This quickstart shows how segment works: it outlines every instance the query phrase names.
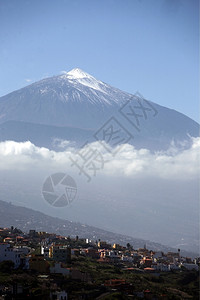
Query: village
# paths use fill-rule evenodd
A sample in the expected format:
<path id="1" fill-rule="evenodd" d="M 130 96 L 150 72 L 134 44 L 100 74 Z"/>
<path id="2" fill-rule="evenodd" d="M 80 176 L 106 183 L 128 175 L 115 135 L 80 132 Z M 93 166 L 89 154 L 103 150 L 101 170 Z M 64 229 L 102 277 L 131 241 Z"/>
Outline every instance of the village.
<path id="1" fill-rule="evenodd" d="M 198 288 L 198 275 L 200 260 L 198 257 L 194 259 L 189 257 L 183 257 L 178 248 L 176 252 L 163 253 L 162 251 L 155 251 L 149 250 L 145 244 L 143 248 L 134 249 L 134 245 L 130 245 L 128 242 L 126 246 L 118 244 L 110 244 L 106 241 L 96 240 L 95 241 L 84 238 L 66 236 L 61 236 L 53 233 L 39 232 L 33 229 L 26 233 L 12 226 L 9 228 L 0 228 L 0 299 L 72 299 L 172 299 L 195 299 L 198 295 L 194 287 Z M 177 278 L 180 283 L 185 277 L 191 286 L 191 295 L 187 287 L 180 289 L 173 287 Z M 168 283 L 170 277 L 173 283 Z M 166 280 L 167 285 L 162 284 Z"/>

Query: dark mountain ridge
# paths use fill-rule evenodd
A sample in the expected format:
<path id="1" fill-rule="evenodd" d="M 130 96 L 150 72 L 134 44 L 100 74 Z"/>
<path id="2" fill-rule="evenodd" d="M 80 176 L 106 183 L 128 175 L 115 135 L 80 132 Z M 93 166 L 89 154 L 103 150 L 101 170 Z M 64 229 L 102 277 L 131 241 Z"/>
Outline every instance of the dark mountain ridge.
<path id="1" fill-rule="evenodd" d="M 20 206 L 13 205 L 10 201 L 10 203 L 0 200 L 0 227 L 8 227 L 13 226 L 18 228 L 27 233 L 30 229 L 34 229 L 38 231 L 45 231 L 51 233 L 55 233 L 60 235 L 67 236 L 76 237 L 77 235 L 81 238 L 87 238 L 95 241 L 99 239 L 106 241 L 110 243 L 119 243 L 123 245 L 130 243 L 136 249 L 144 246 L 145 243 L 149 250 L 150 249 L 157 251 L 161 250 L 166 252 L 169 251 L 176 251 L 178 250 L 167 246 L 147 240 L 140 239 L 108 231 L 95 227 L 54 217 L 45 214 L 31 209 Z M 191 252 L 185 251 L 181 251 L 182 255 L 189 255 L 193 257 L 198 255 Z"/>

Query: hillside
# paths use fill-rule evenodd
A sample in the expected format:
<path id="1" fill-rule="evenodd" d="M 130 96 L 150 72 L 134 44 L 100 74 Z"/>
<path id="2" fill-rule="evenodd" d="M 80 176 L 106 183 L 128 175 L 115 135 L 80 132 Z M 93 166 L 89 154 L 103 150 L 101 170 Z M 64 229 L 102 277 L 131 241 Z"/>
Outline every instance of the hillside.
<path id="1" fill-rule="evenodd" d="M 8 227 L 13 226 L 19 228 L 25 232 L 27 232 L 31 229 L 35 229 L 38 231 L 46 231 L 46 232 L 59 234 L 61 235 L 74 237 L 78 235 L 80 237 L 95 240 L 101 239 L 110 243 L 119 243 L 123 245 L 130 243 L 136 249 L 142 247 L 146 244 L 148 248 L 153 250 L 172 251 L 177 251 L 177 249 L 165 246 L 160 244 L 145 240 L 133 238 L 132 237 L 119 234 L 107 231 L 91 226 L 58 218 L 52 217 L 37 211 L 27 208 L 19 206 L 14 205 L 10 203 L 0 200 L 0 227 Z M 186 255 L 195 256 L 195 254 L 186 251 L 182 251 L 182 254 Z"/>

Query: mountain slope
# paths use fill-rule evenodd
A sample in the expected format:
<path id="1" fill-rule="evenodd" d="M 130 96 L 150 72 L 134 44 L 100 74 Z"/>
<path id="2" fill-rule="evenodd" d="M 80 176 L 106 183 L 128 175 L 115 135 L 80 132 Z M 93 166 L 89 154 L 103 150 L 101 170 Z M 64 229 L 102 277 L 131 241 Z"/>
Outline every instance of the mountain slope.
<path id="1" fill-rule="evenodd" d="M 0 123 L 10 120 L 22 121 L 48 125 L 63 126 L 69 126 L 83 128 L 92 128 L 96 116 L 102 114 L 106 116 L 124 100 L 128 99 L 129 95 L 117 89 L 110 87 L 102 82 L 97 80 L 88 74 L 78 69 L 75 69 L 65 75 L 56 76 L 51 78 L 47 78 L 14 92 L 0 98 Z"/>
<path id="2" fill-rule="evenodd" d="M 88 238 L 93 240 L 97 240 L 99 239 L 104 240 L 110 243 L 119 243 L 125 246 L 128 242 L 136 248 L 143 247 L 145 243 L 148 248 L 154 250 L 171 251 L 175 249 L 160 244 L 145 240 L 134 238 L 100 229 L 95 227 L 84 224 L 74 222 L 49 216 L 40 212 L 27 208 L 19 206 L 14 205 L 10 203 L 0 200 L 0 227 L 10 227 L 11 225 L 20 229 L 26 232 L 31 229 L 35 229 L 38 231 L 46 231 L 50 233 L 54 233 L 62 235 L 67 236 L 75 237 L 77 235 L 83 238 Z M 183 251 L 182 254 L 188 254 L 194 257 L 194 253 Z"/>
<path id="3" fill-rule="evenodd" d="M 14 121 L 7 121 L 0 125 L 0 140 L 3 141 L 8 140 L 12 140 L 18 142 L 25 142 L 29 140 L 37 146 L 42 147 L 44 146 L 48 148 L 61 151 L 62 149 L 58 147 L 59 141 L 65 140 L 69 140 L 73 146 L 77 146 L 78 147 L 84 144 L 86 140 L 90 141 L 94 131 L 90 130 L 70 127 L 65 127 L 53 126 L 41 124 L 36 124 L 28 122 Z"/>
<path id="4" fill-rule="evenodd" d="M 91 132 L 90 138 L 86 135 L 89 140 L 95 140 L 93 134 L 107 122 L 112 116 L 128 131 L 131 136 L 129 143 L 134 145 L 137 149 L 143 147 L 154 150 L 160 150 L 168 148 L 172 141 L 182 144 L 186 141 L 186 146 L 190 145 L 190 136 L 195 137 L 199 135 L 199 125 L 194 121 L 182 114 L 149 101 L 146 101 L 140 97 L 136 97 L 106 84 L 79 69 L 75 69 L 63 75 L 47 78 L 14 92 L 0 98 L 0 140 L 12 139 L 23 142 L 25 138 L 38 145 L 43 141 L 42 146 L 53 148 L 52 140 L 56 137 L 62 136 L 62 139 L 71 140 L 81 143 L 80 138 L 83 129 Z M 29 135 L 25 134 L 20 122 L 32 123 L 32 126 L 29 125 Z M 53 128 L 42 127 L 38 132 L 38 139 L 35 139 L 34 134 L 38 129 L 33 124 L 57 127 L 57 129 Z M 12 136 L 5 130 L 2 134 L 2 123 L 4 129 L 9 125 L 4 123 L 11 121 L 19 122 L 9 124 L 12 132 Z M 68 127 L 73 133 L 72 135 L 68 129 L 65 133 L 62 127 Z M 142 111 L 141 105 L 147 106 Z M 48 138 L 43 139 L 44 132 Z M 132 107 L 132 111 L 126 111 Z M 20 127 L 21 135 L 18 132 Z"/>

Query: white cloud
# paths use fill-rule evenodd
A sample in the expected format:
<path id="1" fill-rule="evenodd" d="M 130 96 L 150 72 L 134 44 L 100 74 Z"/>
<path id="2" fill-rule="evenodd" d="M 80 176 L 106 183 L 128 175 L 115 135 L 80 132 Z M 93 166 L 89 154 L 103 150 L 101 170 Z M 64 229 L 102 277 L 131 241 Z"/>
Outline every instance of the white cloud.
<path id="1" fill-rule="evenodd" d="M 118 177 L 122 176 L 129 177 L 143 176 L 148 177 L 159 177 L 167 179 L 186 179 L 198 176 L 200 168 L 200 138 L 193 138 L 192 148 L 178 152 L 175 148 L 171 155 L 167 150 L 166 152 L 152 153 L 149 150 L 145 149 L 136 150 L 133 146 L 126 144 L 115 149 L 118 153 L 114 156 L 105 150 L 104 146 L 96 142 L 89 145 L 88 148 L 84 148 L 85 154 L 91 148 L 101 155 L 97 158 L 105 162 L 105 164 L 101 171 L 105 176 Z M 34 165 L 38 167 L 38 169 L 56 167 L 57 169 L 65 167 L 71 168 L 71 156 L 82 164 L 82 159 L 75 148 L 71 146 L 68 141 L 61 141 L 60 146 L 66 149 L 61 152 L 57 152 L 44 148 L 37 147 L 30 142 L 19 143 L 12 141 L 0 142 L 0 162 L 1 160 L 0 170 L 7 169 L 25 169 Z M 77 167 L 77 174 L 79 171 Z M 96 176 L 98 176 L 98 170 Z"/>
<path id="2" fill-rule="evenodd" d="M 118 153 L 114 156 L 106 150 L 103 145 L 96 142 L 87 146 L 101 153 L 96 159 L 104 158 L 105 164 L 102 170 L 97 172 L 91 183 L 87 184 L 87 179 L 84 174 L 79 175 L 80 171 L 76 166 L 72 167 L 71 157 L 78 160 L 80 156 L 76 153 L 77 149 L 66 141 L 56 141 L 63 147 L 61 152 L 52 151 L 46 148 L 37 147 L 30 142 L 19 143 L 11 141 L 0 142 L 0 199 L 8 201 L 21 201 L 24 205 L 54 216 L 90 224 L 98 227 L 116 231 L 134 236 L 152 240 L 178 247 L 181 238 L 184 238 L 186 245 L 189 249 L 197 244 L 199 226 L 198 211 L 198 179 L 200 168 L 200 138 L 194 138 L 190 149 L 179 151 L 172 144 L 170 151 L 153 153 L 146 149 L 137 150 L 132 146 L 127 144 L 114 149 Z M 77 184 L 78 190 L 78 196 L 71 206 L 57 210 L 49 205 L 44 199 L 41 192 L 44 181 L 48 176 L 58 172 L 63 172 L 73 177 Z M 82 154 L 90 155 L 89 148 L 85 147 Z"/>
<path id="3" fill-rule="evenodd" d="M 27 82 L 28 82 L 28 83 L 33 81 L 34 80 L 28 78 L 24 80 Z"/>
<path id="4" fill-rule="evenodd" d="M 61 149 L 65 149 L 71 145 L 71 146 L 75 145 L 75 142 L 71 141 L 64 140 L 59 138 L 54 138 L 53 142 L 52 143 L 54 147 L 57 147 Z"/>

